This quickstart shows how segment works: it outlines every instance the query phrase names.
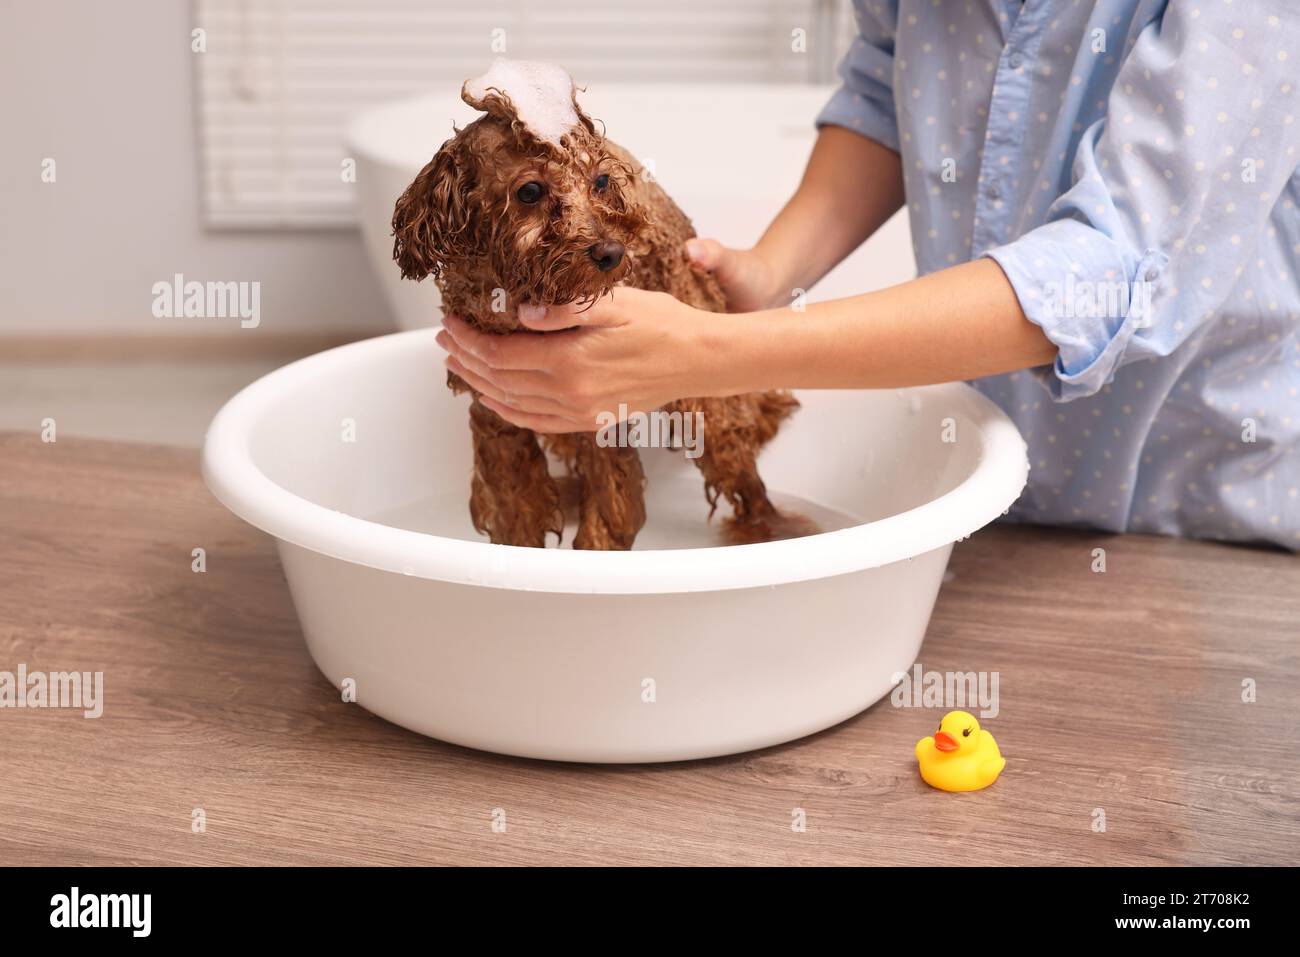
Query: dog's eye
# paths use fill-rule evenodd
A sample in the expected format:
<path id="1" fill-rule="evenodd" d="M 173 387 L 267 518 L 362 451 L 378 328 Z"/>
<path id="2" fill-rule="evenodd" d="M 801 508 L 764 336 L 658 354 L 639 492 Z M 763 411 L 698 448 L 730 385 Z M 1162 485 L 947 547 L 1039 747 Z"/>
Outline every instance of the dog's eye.
<path id="1" fill-rule="evenodd" d="M 609 174 L 601 174 L 594 180 L 594 188 L 599 192 L 603 192 L 609 185 Z"/>
<path id="2" fill-rule="evenodd" d="M 525 184 L 518 189 L 516 195 L 519 200 L 524 203 L 530 205 L 537 203 L 543 195 L 544 189 L 541 183 L 534 181 Z"/>

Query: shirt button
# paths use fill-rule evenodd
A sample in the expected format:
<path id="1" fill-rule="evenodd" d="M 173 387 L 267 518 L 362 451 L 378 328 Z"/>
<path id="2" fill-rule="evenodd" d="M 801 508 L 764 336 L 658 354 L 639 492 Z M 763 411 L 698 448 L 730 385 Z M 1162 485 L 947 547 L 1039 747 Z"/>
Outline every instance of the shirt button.
<path id="1" fill-rule="evenodd" d="M 1145 273 L 1145 281 L 1149 282 L 1153 282 L 1157 280 L 1159 273 L 1157 269 L 1151 268 Z"/>
<path id="2" fill-rule="evenodd" d="M 1014 69 L 1018 69 L 1022 67 L 1024 60 L 1023 56 L 1018 53 L 1014 53 L 1009 60 L 1010 66 Z"/>
<path id="3" fill-rule="evenodd" d="M 1001 197 L 1001 191 L 997 185 L 990 185 L 986 190 L 986 196 L 995 201 Z"/>

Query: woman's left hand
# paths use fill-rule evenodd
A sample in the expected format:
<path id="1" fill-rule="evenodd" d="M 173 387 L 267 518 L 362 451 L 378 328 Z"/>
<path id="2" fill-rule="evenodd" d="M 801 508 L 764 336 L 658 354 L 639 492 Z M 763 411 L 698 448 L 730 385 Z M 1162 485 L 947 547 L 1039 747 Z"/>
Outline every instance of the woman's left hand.
<path id="1" fill-rule="evenodd" d="M 632 413 L 652 410 L 678 398 L 708 394 L 710 355 L 701 335 L 706 325 L 725 319 L 693 308 L 664 293 L 619 287 L 588 308 L 566 305 L 519 307 L 521 326 L 546 335 L 517 334 L 495 335 L 476 331 L 458 316 L 446 315 L 436 341 L 448 352 L 446 366 L 480 394 L 482 403 L 513 424 L 542 433 L 594 431 L 601 426 L 596 417 L 610 413 L 621 419 Z"/>

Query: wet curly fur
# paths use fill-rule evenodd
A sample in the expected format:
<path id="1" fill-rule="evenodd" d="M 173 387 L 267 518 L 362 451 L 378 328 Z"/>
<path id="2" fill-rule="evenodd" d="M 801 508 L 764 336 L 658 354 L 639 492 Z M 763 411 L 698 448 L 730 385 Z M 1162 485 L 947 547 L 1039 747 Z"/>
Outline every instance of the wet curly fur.
<path id="1" fill-rule="evenodd" d="M 516 332 L 519 304 L 593 301 L 620 284 L 669 293 L 688 304 L 711 311 L 724 310 L 723 294 L 711 276 L 690 269 L 682 244 L 694 234 L 690 221 L 624 149 L 604 137 L 573 99 L 579 123 L 555 144 L 535 136 L 520 120 L 508 96 L 492 88 L 479 100 L 462 88 L 462 99 L 486 115 L 454 133 L 398 199 L 393 218 L 394 256 L 405 279 L 435 278 L 445 308 L 486 333 Z M 452 391 L 471 393 L 470 421 L 475 452 L 470 507 L 474 527 L 496 543 L 544 548 L 548 534 L 562 536 L 566 496 L 577 508 L 577 530 L 573 546 L 582 549 L 629 549 L 645 521 L 644 475 L 637 449 L 597 445 L 595 432 L 540 437 L 497 416 L 459 376 L 447 376 Z M 757 454 L 798 404 L 788 393 L 774 391 L 723 398 L 683 399 L 666 407 L 671 411 L 704 414 L 705 438 L 698 464 L 711 508 L 724 498 L 732 507 L 731 539 L 754 542 L 782 535 L 782 518 L 769 500 L 756 466 Z M 597 243 L 621 243 L 624 257 L 616 267 L 601 271 L 589 252 Z M 546 184 L 543 199 L 531 207 L 517 198 L 519 187 L 533 181 Z M 542 443 L 569 469 L 570 481 L 552 477 Z M 594 185 L 601 174 L 609 177 L 603 190 Z"/>

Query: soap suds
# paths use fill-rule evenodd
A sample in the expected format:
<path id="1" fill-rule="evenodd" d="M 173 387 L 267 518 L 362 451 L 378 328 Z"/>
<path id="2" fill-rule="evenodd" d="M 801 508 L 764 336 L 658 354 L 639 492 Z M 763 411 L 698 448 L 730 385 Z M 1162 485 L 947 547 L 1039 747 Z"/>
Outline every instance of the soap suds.
<path id="1" fill-rule="evenodd" d="M 558 145 L 560 138 L 579 123 L 573 104 L 573 81 L 567 71 L 557 65 L 546 63 L 498 59 L 483 76 L 466 81 L 464 89 L 473 99 L 481 101 L 494 89 L 509 97 L 515 108 L 520 121 L 537 137 Z"/>

